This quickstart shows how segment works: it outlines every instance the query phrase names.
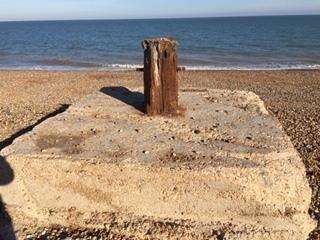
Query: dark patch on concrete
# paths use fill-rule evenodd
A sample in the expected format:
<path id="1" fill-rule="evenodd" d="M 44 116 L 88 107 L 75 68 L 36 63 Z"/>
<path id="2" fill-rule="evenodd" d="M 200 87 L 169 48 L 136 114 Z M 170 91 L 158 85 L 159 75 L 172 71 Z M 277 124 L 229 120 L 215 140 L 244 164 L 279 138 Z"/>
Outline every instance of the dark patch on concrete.
<path id="1" fill-rule="evenodd" d="M 230 157 L 226 158 L 211 155 L 207 155 L 199 153 L 192 153 L 188 154 L 182 153 L 177 153 L 172 150 L 163 155 L 159 160 L 158 164 L 161 166 L 165 166 L 169 167 L 173 169 L 199 170 L 204 169 L 208 167 L 213 167 L 242 168 L 256 168 L 260 167 L 260 164 L 254 162 L 248 159 L 239 159 Z"/>
<path id="2" fill-rule="evenodd" d="M 60 149 L 63 153 L 72 155 L 75 154 L 79 154 L 82 152 L 80 144 L 84 141 L 84 136 L 73 136 L 53 135 L 44 135 L 46 136 L 42 136 L 36 140 L 36 144 L 37 146 L 41 151 L 49 149 L 56 148 Z"/>
<path id="3" fill-rule="evenodd" d="M 228 139 L 218 140 L 214 139 L 210 139 L 209 141 L 211 146 L 215 148 L 218 148 L 231 153 L 240 153 L 249 154 L 254 153 L 263 154 L 267 154 L 273 152 L 271 148 L 270 150 L 268 147 L 259 146 L 257 145 L 253 146 L 249 146 L 252 144 L 248 144 L 237 142 L 232 142 L 234 141 Z"/>
<path id="4" fill-rule="evenodd" d="M 118 159 L 123 157 L 127 155 L 127 151 L 122 148 L 120 149 L 115 151 L 111 151 L 106 154 L 113 159 L 117 160 Z M 117 162 L 116 160 L 115 162 Z"/>

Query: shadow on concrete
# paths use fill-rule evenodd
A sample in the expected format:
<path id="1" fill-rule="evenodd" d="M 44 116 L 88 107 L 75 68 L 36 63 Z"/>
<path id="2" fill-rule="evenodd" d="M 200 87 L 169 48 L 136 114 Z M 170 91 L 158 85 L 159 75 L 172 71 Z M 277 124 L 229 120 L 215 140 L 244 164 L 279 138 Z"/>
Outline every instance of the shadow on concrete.
<path id="1" fill-rule="evenodd" d="M 133 107 L 143 113 L 145 113 L 145 98 L 143 93 L 138 92 L 134 92 L 124 87 L 118 86 L 114 87 L 105 87 L 99 90 L 101 92 L 116 99 L 125 103 Z"/>
<path id="2" fill-rule="evenodd" d="M 40 119 L 35 123 L 15 133 L 8 138 L 1 142 L 0 143 L 0 151 L 4 148 L 12 144 L 15 139 L 19 137 L 28 132 L 33 130 L 33 128 L 40 124 L 44 121 L 61 113 L 65 111 L 69 108 L 69 105 L 65 104 L 63 104 L 56 110 L 43 117 Z"/>
<path id="3" fill-rule="evenodd" d="M 14 173 L 8 162 L 6 161 L 4 157 L 0 156 L 0 186 L 6 185 L 10 183 L 14 178 Z"/>
<path id="4" fill-rule="evenodd" d="M 16 238 L 11 218 L 9 214 L 7 213 L 5 204 L 3 202 L 0 194 L 0 240 L 16 240 Z M 0 151 L 6 147 L 12 144 L 15 139 L 28 132 L 41 123 L 49 118 L 53 117 L 67 110 L 70 105 L 61 105 L 58 109 L 54 111 L 40 119 L 35 123 L 15 133 L 8 138 L 0 142 Z M 0 155 L 0 186 L 8 185 L 13 181 L 14 177 L 14 171 L 4 157 Z"/>
<path id="5" fill-rule="evenodd" d="M 5 204 L 4 204 L 0 194 L 0 240 L 15 240 L 16 238 L 13 227 L 11 218 L 10 217 L 6 210 Z M 14 173 L 12 169 L 4 157 L 0 156 L 0 186 L 6 185 L 13 181 L 14 177 Z"/>

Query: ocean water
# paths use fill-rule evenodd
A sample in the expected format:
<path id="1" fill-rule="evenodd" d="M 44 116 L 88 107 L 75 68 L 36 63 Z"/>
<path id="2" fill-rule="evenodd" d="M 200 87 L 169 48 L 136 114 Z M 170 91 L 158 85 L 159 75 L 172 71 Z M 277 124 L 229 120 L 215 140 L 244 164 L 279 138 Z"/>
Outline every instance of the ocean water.
<path id="1" fill-rule="evenodd" d="M 218 18 L 178 19 L 137 20 L 104 20 L 70 21 L 18 22 L 0 22 L 0 69 L 38 69 L 61 70 L 84 70 L 88 69 L 111 70 L 133 69 L 143 64 L 143 51 L 140 43 L 144 38 L 159 36 L 173 36 L 179 41 L 179 58 L 180 64 L 190 69 L 320 69 L 320 16 L 274 16 L 270 17 L 240 17 Z"/>

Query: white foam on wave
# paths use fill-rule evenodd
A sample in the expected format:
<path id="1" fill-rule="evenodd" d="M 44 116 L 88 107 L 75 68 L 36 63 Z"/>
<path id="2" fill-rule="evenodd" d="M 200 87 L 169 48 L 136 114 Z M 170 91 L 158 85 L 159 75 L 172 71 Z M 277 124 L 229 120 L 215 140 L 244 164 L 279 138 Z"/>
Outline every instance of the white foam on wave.
<path id="1" fill-rule="evenodd" d="M 218 66 L 186 66 L 186 70 L 200 70 L 204 71 L 211 70 L 244 70 L 242 71 L 249 70 L 257 70 L 255 71 L 264 70 L 319 70 L 320 68 L 320 64 L 301 64 L 297 65 L 276 65 L 256 66 L 230 66 L 226 67 Z"/>
<path id="2" fill-rule="evenodd" d="M 320 64 L 291 64 L 293 65 L 287 64 L 271 64 L 263 66 L 259 65 L 253 66 L 216 66 L 212 65 L 208 66 L 190 66 L 186 65 L 186 70 L 206 71 L 211 70 L 265 70 L 316 70 L 320 69 Z M 134 70 L 138 68 L 143 68 L 143 65 L 135 64 L 108 64 L 103 67 L 98 69 L 103 70 L 112 70 L 116 71 L 127 70 Z"/>
<path id="3" fill-rule="evenodd" d="M 120 70 L 118 71 L 125 70 L 134 70 L 138 68 L 143 68 L 143 65 L 135 64 L 106 64 L 106 65 L 98 69 L 101 70 Z"/>
<path id="4" fill-rule="evenodd" d="M 104 71 L 126 71 L 135 70 L 138 68 L 143 68 L 143 65 L 139 64 L 106 64 L 100 67 L 85 67 L 63 66 L 42 66 L 38 65 L 22 66 L 0 66 L 0 69 L 5 70 L 34 70 L 55 71 L 84 71 L 88 70 L 93 71 L 91 70 Z M 320 64 L 297 64 L 293 65 L 287 64 L 269 64 L 271 65 L 259 66 L 213 66 L 215 65 L 207 66 L 190 66 L 186 65 L 186 70 L 196 71 L 225 70 L 225 71 L 230 70 L 241 70 L 245 71 L 252 70 L 250 71 L 267 70 L 320 70 Z"/>

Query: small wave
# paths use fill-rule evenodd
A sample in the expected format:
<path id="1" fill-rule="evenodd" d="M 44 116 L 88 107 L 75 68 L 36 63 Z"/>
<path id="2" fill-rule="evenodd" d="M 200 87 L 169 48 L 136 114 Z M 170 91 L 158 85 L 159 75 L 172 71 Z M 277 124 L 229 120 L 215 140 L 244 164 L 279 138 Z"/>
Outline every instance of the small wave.
<path id="1" fill-rule="evenodd" d="M 44 59 L 39 61 L 38 60 L 38 64 L 46 66 L 65 66 L 79 68 L 86 68 L 99 67 L 103 66 L 100 64 L 87 62 L 77 61 L 66 59 Z"/>
<path id="2" fill-rule="evenodd" d="M 316 70 L 320 69 L 320 64 L 297 64 L 293 65 L 287 64 L 269 64 L 271 65 L 257 66 L 220 66 L 210 65 L 202 66 L 198 65 L 190 66 L 185 66 L 187 71 L 188 70 L 206 71 L 211 70 L 264 70 Z M 112 70 L 116 71 L 127 70 L 134 70 L 138 68 L 142 68 L 143 66 L 144 65 L 134 64 L 109 64 L 102 67 L 104 68 L 99 68 L 99 70 Z"/>
<path id="3" fill-rule="evenodd" d="M 132 71 L 138 68 L 143 68 L 143 65 L 139 64 L 96 64 L 81 62 L 77 62 L 66 60 L 51 60 L 49 61 L 42 61 L 42 63 L 38 65 L 34 65 L 30 64 L 22 66 L 7 66 L 0 64 L 0 69 L 15 70 L 38 70 L 61 71 L 77 71 L 86 70 L 109 71 Z M 180 64 L 188 70 L 193 71 L 224 71 L 231 70 L 244 71 L 275 70 L 320 70 L 320 64 L 279 64 L 259 65 L 237 66 L 232 66 L 200 65 L 186 65 Z"/>
<path id="4" fill-rule="evenodd" d="M 144 65 L 134 64 L 107 64 L 105 65 L 101 68 L 98 70 L 114 70 L 118 71 L 125 70 L 134 70 L 138 68 L 142 68 L 143 66 Z"/>
<path id="5" fill-rule="evenodd" d="M 268 65 L 264 65 L 232 66 L 226 66 L 206 65 L 202 65 L 204 66 L 198 65 L 190 66 L 186 65 L 186 70 L 196 70 L 200 71 L 215 70 L 316 70 L 320 69 L 320 64 L 270 64 Z M 142 68 L 143 66 L 144 65 L 134 64 L 108 64 L 98 69 L 101 70 L 113 70 L 117 71 L 126 70 L 134 70 L 138 68 Z"/>
<path id="6" fill-rule="evenodd" d="M 227 66 L 205 65 L 181 65 L 183 66 L 188 70 L 206 71 L 209 70 L 296 70 L 316 70 L 320 69 L 320 64 L 297 64 L 293 65 L 287 64 L 270 64 L 268 65 L 259 65 L 237 66 Z M 139 64 L 107 64 L 102 67 L 99 68 L 99 70 L 119 71 L 124 70 L 134 70 L 138 68 L 143 68 L 143 65 Z"/>
<path id="7" fill-rule="evenodd" d="M 9 54 L 3 51 L 0 51 L 0 58 L 5 58 L 9 56 Z"/>

